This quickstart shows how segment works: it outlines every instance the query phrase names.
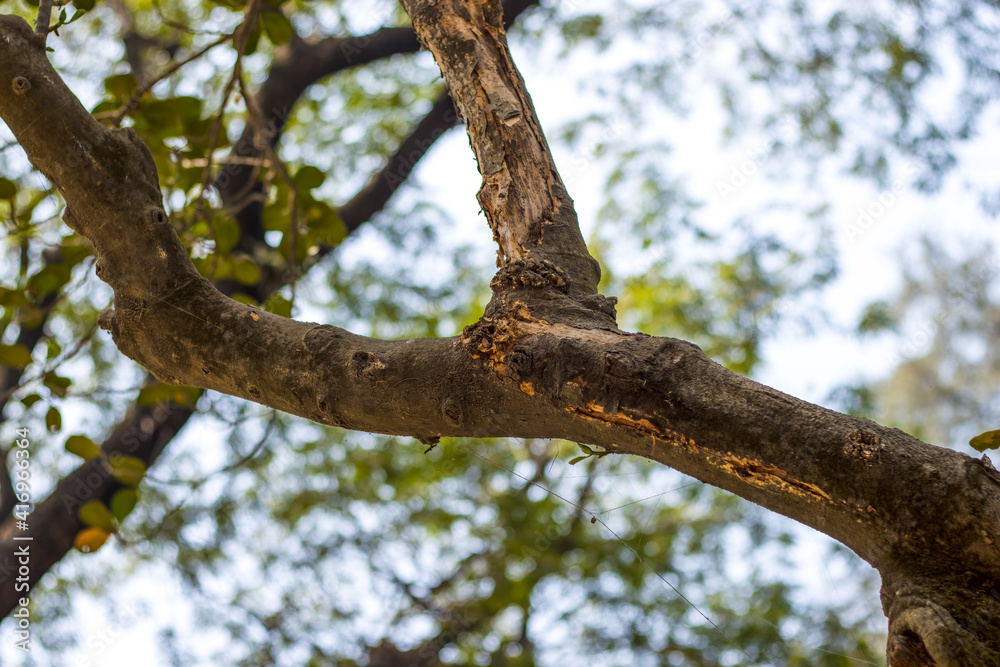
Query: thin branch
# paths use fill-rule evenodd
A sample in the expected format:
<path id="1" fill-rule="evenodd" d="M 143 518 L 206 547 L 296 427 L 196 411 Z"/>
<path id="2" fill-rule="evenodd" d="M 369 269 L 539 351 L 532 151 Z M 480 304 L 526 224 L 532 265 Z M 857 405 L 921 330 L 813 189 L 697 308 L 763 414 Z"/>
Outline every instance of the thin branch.
<path id="1" fill-rule="evenodd" d="M 260 0 L 253 0 L 247 7 L 243 24 L 237 29 L 235 37 L 235 46 L 237 54 L 233 72 L 226 84 L 218 113 L 210 131 L 209 144 L 206 153 L 207 161 L 203 170 L 201 185 L 195 204 L 196 210 L 200 208 L 210 183 L 212 174 L 213 156 L 221 130 L 226 106 L 234 88 L 241 75 L 242 67 L 242 58 L 247 46 L 249 36 L 258 19 L 260 8 Z"/>
<path id="2" fill-rule="evenodd" d="M 300 224 L 298 204 L 298 191 L 295 183 L 288 172 L 287 167 L 277 154 L 268 131 L 263 124 L 263 116 L 255 98 L 246 88 L 242 73 L 238 81 L 241 93 L 245 100 L 248 111 L 248 116 L 256 134 L 259 139 L 258 144 L 263 148 L 271 166 L 288 187 L 290 192 L 290 228 L 289 251 L 289 266 L 290 280 L 293 284 L 296 280 L 296 258 L 298 234 Z"/>
<path id="3" fill-rule="evenodd" d="M 46 40 L 51 20 L 51 11 L 55 0 L 40 0 L 39 4 L 38 15 L 36 22 L 35 34 L 40 40 L 44 44 Z"/>
<path id="4" fill-rule="evenodd" d="M 442 89 L 430 111 L 425 115 L 400 145 L 381 170 L 357 193 L 339 209 L 339 214 L 347 229 L 351 232 L 383 208 L 389 199 L 408 178 L 416 164 L 426 153 L 438 138 L 448 130 L 457 126 L 460 121 L 447 89 Z"/>
<path id="5" fill-rule="evenodd" d="M 153 88 L 156 84 L 172 75 L 186 65 L 198 59 L 214 48 L 232 39 L 234 33 L 224 35 L 213 42 L 200 49 L 184 60 L 176 62 L 154 78 L 144 84 L 140 85 L 129 100 L 114 112 L 108 112 L 101 114 L 96 114 L 95 119 L 110 118 L 113 125 L 118 128 L 126 115 L 137 106 L 139 100 Z"/>

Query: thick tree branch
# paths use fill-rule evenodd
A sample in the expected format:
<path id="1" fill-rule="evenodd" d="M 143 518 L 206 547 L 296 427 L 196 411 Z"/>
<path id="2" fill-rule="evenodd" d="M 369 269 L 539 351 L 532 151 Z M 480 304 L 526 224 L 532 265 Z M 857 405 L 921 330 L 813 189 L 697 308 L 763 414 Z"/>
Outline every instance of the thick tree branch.
<path id="1" fill-rule="evenodd" d="M 371 182 L 341 208 L 341 215 L 349 235 L 383 208 L 390 197 L 407 178 L 415 165 L 439 136 L 457 124 L 458 119 L 448 95 L 445 91 Z M 81 480 L 94 479 L 95 464 L 88 462 L 69 475 L 47 499 L 39 504 L 32 527 L 47 535 L 44 544 L 39 542 L 34 553 L 32 575 L 28 583 L 30 587 L 72 548 L 74 536 L 84 526 L 75 513 L 82 503 L 94 498 L 107 502 L 120 485 L 104 473 L 100 486 L 87 487 L 89 492 L 69 503 L 64 502 L 66 489 L 81 488 Z M 140 458 L 149 466 L 153 465 L 161 450 L 181 430 L 194 411 L 166 402 L 154 408 L 134 406 L 101 447 L 107 457 L 116 452 Z M 229 297 L 238 291 L 249 291 L 261 301 L 282 285 L 280 271 L 270 271 L 265 266 L 260 283 L 250 287 L 234 281 L 224 281 L 218 284 L 218 289 Z M 0 562 L 0 582 L 5 581 L 16 565 L 10 557 L 14 550 L 12 520 L 6 510 L 0 523 L 0 554 L 7 554 Z M 7 586 L 0 590 L 0 619 L 16 607 L 18 595 Z M 13 490 L 8 476 L 0 480 L 0 507 L 13 507 Z M 121 451 L 122 434 L 128 434 L 130 446 L 138 442 L 156 443 L 155 447 L 147 446 Z M 28 346 L 28 338 L 42 332 L 40 324 L 37 328 L 23 330 L 17 342 Z M 7 379 L 16 384 L 22 373 L 17 369 L 8 369 Z M 56 295 L 52 293 L 44 305 L 46 314 Z M 245 222 L 250 216 L 236 215 L 238 221 Z M 330 248 L 325 248 L 316 257 L 327 255 Z M 95 466 L 98 473 L 104 469 L 100 466 Z M 152 419 L 151 414 L 165 417 Z M 525 7 L 536 3 L 523 3 Z"/>
<path id="2" fill-rule="evenodd" d="M 115 313 L 106 323 L 120 349 L 164 380 L 214 389 L 325 423 L 366 431 L 423 436 L 505 436 L 573 439 L 656 460 L 809 525 L 841 541 L 879 569 L 883 576 L 883 606 L 890 619 L 890 646 L 904 646 L 899 655 L 917 655 L 920 644 L 937 666 L 1000 665 L 1000 477 L 988 462 L 927 445 L 902 432 L 814 406 L 726 371 L 690 343 L 617 331 L 612 312 L 594 294 L 597 278 L 527 98 L 504 45 L 497 3 L 459 2 L 448 5 L 406 2 L 419 32 L 439 57 L 468 126 L 486 175 L 483 199 L 504 252 L 504 266 L 493 282 L 495 300 L 483 321 L 460 339 L 382 341 L 356 336 L 331 326 L 295 322 L 228 300 L 198 275 L 163 213 L 153 160 L 133 132 L 101 128 L 65 87 L 22 19 L 0 17 L 0 82 L 14 92 L 0 96 L 0 113 L 34 164 L 58 187 L 67 203 L 66 221 L 94 244 L 99 274 L 115 291 Z"/>

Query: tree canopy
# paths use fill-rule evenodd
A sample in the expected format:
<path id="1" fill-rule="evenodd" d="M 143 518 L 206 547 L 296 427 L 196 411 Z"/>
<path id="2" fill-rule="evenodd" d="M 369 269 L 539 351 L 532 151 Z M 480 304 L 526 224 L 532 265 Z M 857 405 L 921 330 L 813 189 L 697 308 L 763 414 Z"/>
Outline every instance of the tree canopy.
<path id="1" fill-rule="evenodd" d="M 779 334 L 805 337 L 831 327 L 824 301 L 843 267 L 837 248 L 866 238 L 905 187 L 928 198 L 962 185 L 984 222 L 998 211 L 995 172 L 969 169 L 979 137 L 991 136 L 999 80 L 996 3 L 738 3 L 379 1 L 362 3 L 243 0 L 45 0 L 9 5 L 0 22 L 0 116 L 5 121 L 0 200 L 6 261 L 0 269 L 0 400 L 5 468 L 0 489 L 5 664 L 103 664 L 135 638 L 159 638 L 147 655 L 163 664 L 316 665 L 555 664 L 746 665 L 994 665 L 1000 657 L 1000 474 L 964 442 L 998 426 L 992 336 L 998 323 L 993 248 L 943 249 L 935 239 L 912 240 L 900 283 L 858 316 L 858 347 L 874 340 L 893 346 L 881 378 L 862 378 L 829 394 L 822 408 L 754 382 Z M 705 110 L 733 159 L 699 182 L 683 130 Z M 845 219 L 823 186 L 834 173 L 874 185 L 880 195 Z M 749 191 L 754 180 L 770 184 L 762 201 Z M 442 160 L 469 147 L 476 160 Z"/>

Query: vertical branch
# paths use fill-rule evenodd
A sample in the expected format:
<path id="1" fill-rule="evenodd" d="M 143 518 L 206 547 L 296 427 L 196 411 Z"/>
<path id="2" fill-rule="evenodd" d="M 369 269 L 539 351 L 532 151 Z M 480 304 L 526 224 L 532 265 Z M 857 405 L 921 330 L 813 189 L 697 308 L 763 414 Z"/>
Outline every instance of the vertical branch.
<path id="1" fill-rule="evenodd" d="M 239 88 L 247 106 L 249 121 L 259 140 L 259 147 L 263 149 L 270 162 L 272 168 L 290 189 L 290 213 L 289 264 L 290 281 L 294 284 L 297 279 L 297 243 L 300 224 L 298 201 L 298 190 L 285 165 L 278 155 L 272 141 L 271 132 L 264 127 L 263 116 L 256 99 L 246 87 L 242 74 L 238 77 Z"/>
<path id="2" fill-rule="evenodd" d="M 500 0 L 456 0 L 448 4 L 427 0 L 402 0 L 421 42 L 432 51 L 450 88 L 454 102 L 465 122 L 483 181 L 478 197 L 498 245 L 498 266 L 505 267 L 528 259 L 548 261 L 564 271 L 567 281 L 588 293 L 595 293 L 600 269 L 587 251 L 572 205 L 553 160 L 524 83 L 508 52 Z"/>
<path id="3" fill-rule="evenodd" d="M 55 0 L 40 0 L 35 32 L 38 37 L 43 44 L 45 43 L 51 21 L 51 11 Z"/>

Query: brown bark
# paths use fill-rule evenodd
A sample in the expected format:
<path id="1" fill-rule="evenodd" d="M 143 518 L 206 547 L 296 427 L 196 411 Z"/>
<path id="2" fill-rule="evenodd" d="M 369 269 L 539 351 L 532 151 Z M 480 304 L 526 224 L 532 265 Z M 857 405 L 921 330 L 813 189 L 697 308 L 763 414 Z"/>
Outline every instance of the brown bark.
<path id="1" fill-rule="evenodd" d="M 411 29 L 394 28 L 377 31 L 373 36 L 326 39 L 285 54 L 271 71 L 262 88 L 257 106 L 289 110 L 314 79 L 332 74 L 344 68 L 397 53 L 418 49 L 415 35 Z M 30 588 L 72 548 L 73 538 L 84 526 L 75 512 L 87 500 L 98 499 L 107 503 L 120 486 L 99 463 L 86 463 L 62 480 L 56 490 L 37 506 L 28 534 L 35 542 L 28 584 Z M 338 210 L 349 235 L 382 209 L 433 143 L 459 120 L 445 91 L 371 181 Z M 168 401 L 157 406 L 134 406 L 101 445 L 106 457 L 116 453 L 137 457 L 150 468 L 173 437 L 181 430 L 195 411 Z M 251 287 L 227 279 L 216 286 L 224 294 L 231 297 L 236 291 L 249 292 L 261 301 L 284 284 L 281 270 L 263 265 L 261 282 Z M 260 207 L 246 206 L 239 200 L 230 198 L 231 210 L 241 227 L 245 249 L 252 250 L 254 242 L 261 242 Z M 0 585 L 10 579 L 16 570 L 14 521 L 7 511 L 0 529 Z M 260 192 L 255 173 L 229 161 L 221 171 L 228 175 L 226 192 L 233 193 L 249 186 Z M 14 610 L 20 594 L 7 585 L 0 586 L 0 618 Z M 507 24 L 528 8 L 536 4 L 536 0 L 508 0 Z M 0 480 L 0 499 L 7 498 L 0 506 L 12 507 L 13 489 L 7 476 Z M 248 147 L 256 155 L 252 135 L 245 134 L 234 154 L 246 158 Z M 273 118 L 283 121 L 272 126 L 271 142 L 278 143 L 285 118 L 280 113 Z M 332 249 L 326 246 L 310 260 L 312 265 Z M 11 368 L 8 377 L 15 384 L 21 373 Z M 20 337 L 32 335 L 26 328 Z"/>
<path id="2" fill-rule="evenodd" d="M 9 474 L 4 470 L 0 482 L 0 508 L 4 508 L 0 525 L 0 618 L 10 614 L 23 594 L 5 583 L 16 573 L 17 561 L 12 557 L 18 545 L 13 537 L 32 537 L 32 567 L 26 583 L 31 587 L 72 548 L 75 535 L 84 527 L 76 512 L 84 502 L 96 499 L 106 503 L 121 486 L 100 463 L 88 461 L 63 479 L 53 493 L 36 505 L 28 533 L 17 533 L 11 511 L 16 501 Z M 410 171 L 434 142 L 458 120 L 446 91 L 372 180 L 339 209 L 348 234 L 355 231 L 386 205 L 391 196 L 405 181 Z M 101 448 L 107 457 L 117 453 L 139 458 L 149 467 L 155 463 L 163 449 L 195 413 L 192 409 L 168 401 L 156 406 L 133 406 L 105 440 Z M 286 56 L 265 82 L 261 95 L 268 103 L 290 110 L 310 80 L 294 86 L 268 85 L 271 81 L 284 79 L 295 63 Z M 261 301 L 284 284 L 281 269 L 263 265 L 261 282 L 250 287 L 231 279 L 216 284 L 221 293 L 231 296 L 238 291 L 249 292 Z M 351 63 L 337 54 L 354 50 L 360 40 L 339 38 L 323 42 L 341 43 L 340 51 L 329 48 L 303 52 L 303 58 L 330 57 L 336 61 L 322 66 L 307 61 L 299 71 L 318 76 L 334 72 Z M 235 214 L 250 248 L 254 242 L 263 242 L 251 231 L 259 227 L 260 207 L 255 211 L 248 207 L 237 210 Z M 1 409 L 23 374 L 23 369 L 0 369 Z M 44 321 L 36 327 L 23 328 L 16 342 L 32 349 L 41 336 Z M 363 43 L 375 45 L 377 52 L 366 52 L 364 57 L 370 60 L 393 53 L 376 42 L 363 37 Z M 412 30 L 396 29 L 395 34 L 408 37 L 414 51 L 418 47 Z M 51 292 L 40 306 L 46 313 L 59 295 Z M 313 263 L 332 249 L 324 248 L 312 258 Z M 224 173 L 234 173 L 231 162 L 222 167 Z M 245 187 L 254 173 L 243 173 Z M 277 126 L 272 141 L 278 141 L 281 128 Z"/>
<path id="3" fill-rule="evenodd" d="M 1000 665 L 1000 476 L 988 462 L 923 443 L 900 431 L 812 405 L 728 372 L 685 341 L 620 332 L 615 324 L 613 302 L 595 293 L 600 270 L 589 256 L 521 80 L 508 55 L 498 2 L 403 0 L 421 40 L 435 53 L 465 121 L 485 179 L 480 199 L 501 249 L 500 270 L 493 281 L 494 297 L 482 320 L 459 339 L 383 341 L 356 336 L 337 328 L 283 319 L 227 299 L 197 274 L 163 214 L 153 161 L 134 133 L 100 127 L 66 89 L 22 19 L 0 18 L 0 84 L 13 92 L 0 95 L 0 113 L 34 164 L 58 187 L 67 203 L 66 222 L 94 244 L 99 274 L 115 291 L 115 313 L 106 323 L 120 349 L 163 380 L 212 388 L 325 423 L 360 430 L 425 437 L 456 436 L 560 437 L 605 447 L 609 452 L 635 454 L 675 468 L 820 530 L 854 550 L 883 574 L 883 607 L 890 621 L 889 664 Z"/>

